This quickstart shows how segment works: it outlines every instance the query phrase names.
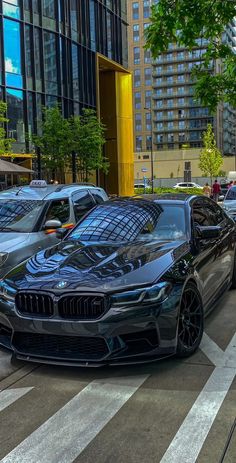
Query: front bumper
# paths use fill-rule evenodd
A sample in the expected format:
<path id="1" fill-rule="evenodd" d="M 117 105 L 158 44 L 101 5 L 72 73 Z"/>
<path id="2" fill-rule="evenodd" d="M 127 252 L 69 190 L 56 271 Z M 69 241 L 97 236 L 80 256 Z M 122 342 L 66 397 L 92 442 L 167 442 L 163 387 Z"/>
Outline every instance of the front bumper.
<path id="1" fill-rule="evenodd" d="M 30 361 L 63 365 L 79 365 L 94 366 L 138 363 L 154 360 L 173 355 L 176 350 L 176 337 L 180 291 L 173 291 L 165 302 L 155 306 L 146 306 L 123 308 L 110 308 L 100 319 L 88 321 L 74 321 L 55 318 L 46 319 L 33 317 L 23 316 L 16 311 L 15 304 L 0 299 L 0 345 L 12 350 L 15 356 L 19 359 Z"/>

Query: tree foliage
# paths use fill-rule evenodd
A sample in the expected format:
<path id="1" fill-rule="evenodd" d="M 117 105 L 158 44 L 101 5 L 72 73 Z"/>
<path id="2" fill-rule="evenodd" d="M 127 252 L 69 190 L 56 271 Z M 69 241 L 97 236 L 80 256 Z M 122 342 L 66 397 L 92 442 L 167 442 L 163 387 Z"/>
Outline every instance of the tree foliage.
<path id="1" fill-rule="evenodd" d="M 47 170 L 50 177 L 54 179 L 57 177 L 63 182 L 65 169 L 66 164 L 71 151 L 71 146 L 72 142 L 70 130 L 70 125 L 68 120 L 63 118 L 59 107 L 56 106 L 51 108 L 44 108 L 43 113 L 43 120 L 40 129 L 41 135 L 33 135 L 32 138 L 35 147 L 40 149 L 41 157 L 43 165 Z"/>
<path id="2" fill-rule="evenodd" d="M 76 153 L 78 173 L 81 181 L 88 181 L 93 170 L 100 169 L 107 172 L 108 168 L 108 162 L 104 159 L 102 148 L 105 141 L 104 133 L 106 128 L 99 120 L 94 110 L 84 109 L 81 116 L 74 116 L 66 120 L 62 114 L 59 105 L 51 108 L 44 108 L 41 129 L 41 135 L 33 135 L 32 140 L 36 149 L 40 149 L 42 162 L 48 173 L 48 177 L 64 182 L 65 172 L 67 168 L 71 166 L 72 152 Z"/>
<path id="3" fill-rule="evenodd" d="M 6 117 L 7 108 L 7 104 L 5 102 L 1 101 L 0 102 L 0 155 L 2 155 L 6 153 L 10 153 L 12 148 L 12 144 L 15 140 L 11 138 L 7 138 L 6 135 L 5 124 L 9 121 Z"/>
<path id="4" fill-rule="evenodd" d="M 150 49 L 154 58 L 160 54 L 167 51 L 170 44 L 175 43 L 180 47 L 184 47 L 190 50 L 199 45 L 203 45 L 206 50 L 201 57 L 201 65 L 194 67 L 193 76 L 196 82 L 195 89 L 195 95 L 201 102 L 204 106 L 208 106 L 213 111 L 215 111 L 218 103 L 224 101 L 236 106 L 236 55 L 227 43 L 222 43 L 222 35 L 226 27 L 233 19 L 236 15 L 236 0 L 160 0 L 157 4 L 152 6 L 151 19 L 151 24 L 146 30 L 146 47 Z M 219 59 L 223 62 L 215 75 L 211 73 L 212 63 Z"/>
<path id="5" fill-rule="evenodd" d="M 109 164 L 107 160 L 103 155 L 103 146 L 105 142 L 105 127 L 98 118 L 95 111 L 90 109 L 84 109 L 81 116 L 74 117 L 70 119 L 70 124 L 72 137 L 72 149 L 77 155 L 77 169 L 81 181 L 88 181 L 93 171 L 98 169 L 108 173 Z"/>
<path id="6" fill-rule="evenodd" d="M 211 124 L 208 124 L 207 129 L 203 136 L 203 143 L 204 147 L 201 151 L 200 158 L 199 167 L 203 174 L 210 177 L 212 182 L 212 178 L 218 176 L 223 163 L 223 158 L 221 153 L 217 147 L 214 132 Z"/>

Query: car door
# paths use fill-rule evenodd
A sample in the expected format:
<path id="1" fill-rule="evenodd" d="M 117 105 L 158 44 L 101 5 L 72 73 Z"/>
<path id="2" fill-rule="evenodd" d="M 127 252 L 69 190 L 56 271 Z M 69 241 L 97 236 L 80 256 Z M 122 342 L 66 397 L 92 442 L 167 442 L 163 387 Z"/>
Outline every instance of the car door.
<path id="1" fill-rule="evenodd" d="M 221 227 L 221 236 L 217 247 L 218 255 L 219 267 L 217 271 L 218 281 L 219 287 L 225 285 L 230 279 L 235 257 L 235 224 L 227 215 L 218 204 L 213 203 L 208 200 L 209 208 L 213 224 Z"/>
<path id="2" fill-rule="evenodd" d="M 34 234 L 36 236 L 32 236 L 31 243 L 32 254 L 38 252 L 39 250 L 47 248 L 54 245 L 60 241 L 56 234 L 56 230 L 44 230 L 44 224 L 49 220 L 59 220 L 62 224 L 62 226 L 66 226 L 70 220 L 70 207 L 69 198 L 62 198 L 49 201 L 44 214 L 41 219 L 41 223 L 39 225 L 39 231 Z"/>
<path id="3" fill-rule="evenodd" d="M 93 208 L 96 204 L 94 199 L 90 193 L 89 190 L 80 190 L 80 191 L 73 194 L 72 196 L 72 200 L 75 218 L 75 222 L 77 223 L 89 210 Z"/>
<path id="4" fill-rule="evenodd" d="M 218 250 L 221 240 L 219 237 L 218 239 L 204 240 L 196 239 L 196 232 L 195 232 L 197 225 L 202 227 L 207 226 L 217 225 L 217 223 L 213 222 L 211 207 L 205 198 L 199 197 L 192 202 L 192 217 L 193 229 L 196 253 L 194 265 L 202 284 L 203 295 L 203 301 L 204 305 L 208 304 L 219 290 L 219 280 L 222 276 L 222 272 L 220 268 L 221 260 Z"/>

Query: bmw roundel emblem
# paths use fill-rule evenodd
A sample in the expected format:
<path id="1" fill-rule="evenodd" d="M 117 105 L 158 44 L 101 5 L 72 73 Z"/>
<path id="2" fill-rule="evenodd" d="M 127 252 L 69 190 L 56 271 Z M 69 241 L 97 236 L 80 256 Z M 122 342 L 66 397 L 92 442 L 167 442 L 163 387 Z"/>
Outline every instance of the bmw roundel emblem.
<path id="1" fill-rule="evenodd" d="M 66 286 L 67 288 L 68 282 L 66 281 L 60 281 L 56 286 L 56 288 L 60 289 L 64 289 Z"/>

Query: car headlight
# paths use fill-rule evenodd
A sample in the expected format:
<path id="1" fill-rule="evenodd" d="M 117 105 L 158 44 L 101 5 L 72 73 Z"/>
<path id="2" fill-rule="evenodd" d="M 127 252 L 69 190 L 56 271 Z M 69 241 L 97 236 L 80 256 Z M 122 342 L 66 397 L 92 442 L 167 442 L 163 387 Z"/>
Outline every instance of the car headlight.
<path id="1" fill-rule="evenodd" d="M 0 283 L 0 298 L 2 298 L 8 301 L 14 301 L 15 299 L 16 291 L 17 293 L 16 289 L 9 285 L 6 280 L 1 280 Z"/>
<path id="2" fill-rule="evenodd" d="M 5 252 L 0 252 L 0 266 L 1 266 L 5 263 L 7 259 L 9 254 Z"/>
<path id="3" fill-rule="evenodd" d="M 113 294 L 111 297 L 111 305 L 117 307 L 119 306 L 134 305 L 142 303 L 159 303 L 163 301 L 169 294 L 172 287 L 169 282 L 162 282 L 152 286 L 144 288 L 136 289 L 124 292 Z"/>

